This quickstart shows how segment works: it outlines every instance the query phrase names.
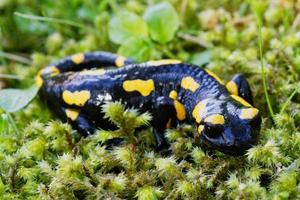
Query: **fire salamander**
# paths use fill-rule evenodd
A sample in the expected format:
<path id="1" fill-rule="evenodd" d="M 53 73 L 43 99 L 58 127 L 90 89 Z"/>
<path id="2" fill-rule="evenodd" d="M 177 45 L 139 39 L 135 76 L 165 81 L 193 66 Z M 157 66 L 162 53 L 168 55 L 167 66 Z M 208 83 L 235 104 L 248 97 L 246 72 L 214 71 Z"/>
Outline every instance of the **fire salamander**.
<path id="1" fill-rule="evenodd" d="M 228 154 L 244 154 L 246 150 L 250 148 L 256 139 L 260 128 L 261 118 L 258 109 L 253 107 L 252 95 L 247 80 L 241 75 L 235 75 L 231 81 L 226 84 L 213 72 L 194 65 L 183 63 L 178 60 L 162 60 L 136 64 L 132 60 L 106 52 L 93 52 L 82 54 L 78 54 L 68 57 L 41 70 L 35 80 L 40 89 L 42 95 L 51 109 L 61 120 L 70 122 L 72 126 L 84 135 L 90 135 L 98 128 L 109 129 L 113 126 L 104 116 L 100 107 L 107 101 L 120 101 L 128 107 L 134 107 L 143 112 L 149 110 L 153 118 L 151 123 L 157 144 L 158 149 L 162 148 L 167 145 L 164 135 L 165 128 L 173 127 L 179 122 L 195 123 L 197 129 L 195 138 L 216 149 Z"/>

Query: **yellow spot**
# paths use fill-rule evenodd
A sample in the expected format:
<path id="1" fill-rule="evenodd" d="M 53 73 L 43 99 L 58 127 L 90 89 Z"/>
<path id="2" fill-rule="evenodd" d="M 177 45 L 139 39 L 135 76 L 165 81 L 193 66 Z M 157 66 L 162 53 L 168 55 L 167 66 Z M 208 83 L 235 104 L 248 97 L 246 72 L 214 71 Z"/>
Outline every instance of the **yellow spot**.
<path id="1" fill-rule="evenodd" d="M 50 66 L 48 67 L 44 68 L 46 69 L 41 70 L 41 74 L 48 74 L 52 77 L 57 75 L 61 72 L 60 71 L 56 66 Z"/>
<path id="2" fill-rule="evenodd" d="M 229 81 L 226 85 L 227 90 L 231 93 L 231 94 L 238 95 L 238 87 L 234 81 Z"/>
<path id="3" fill-rule="evenodd" d="M 185 108 L 183 104 L 176 100 L 175 99 L 174 104 L 177 116 L 177 119 L 182 120 L 184 120 L 186 117 L 186 112 Z"/>
<path id="4" fill-rule="evenodd" d="M 75 109 L 66 109 L 65 112 L 67 117 L 69 118 L 73 121 L 74 121 L 78 118 L 79 112 L 79 110 Z"/>
<path id="5" fill-rule="evenodd" d="M 253 119 L 258 114 L 259 110 L 255 108 L 245 108 L 247 109 L 242 109 L 241 112 L 240 116 L 239 114 L 240 119 Z"/>
<path id="6" fill-rule="evenodd" d="M 142 94 L 140 95 L 147 96 L 155 89 L 154 83 L 152 79 L 146 80 L 136 79 L 138 80 L 127 80 L 123 82 L 123 89 L 128 92 L 138 91 L 138 92 Z"/>
<path id="7" fill-rule="evenodd" d="M 45 74 L 45 75 L 47 74 L 51 76 L 51 77 L 54 76 L 58 75 L 60 72 L 60 70 L 55 66 L 49 66 L 51 67 L 47 67 L 39 71 L 36 77 L 35 78 L 36 85 L 40 88 L 42 86 L 43 82 L 42 76 L 40 75 Z"/>
<path id="8" fill-rule="evenodd" d="M 41 76 L 42 72 L 42 71 L 41 69 L 35 77 L 35 82 L 39 89 L 43 84 L 43 80 Z"/>
<path id="9" fill-rule="evenodd" d="M 207 69 L 205 69 L 206 72 L 214 78 L 216 79 L 214 80 L 217 80 L 220 84 L 224 84 L 224 83 L 216 74 L 211 71 Z"/>
<path id="10" fill-rule="evenodd" d="M 200 123 L 200 122 L 203 117 L 207 112 L 206 105 L 208 103 L 209 99 L 204 99 L 206 100 L 201 101 L 197 104 L 193 110 L 192 115 L 196 121 L 196 122 Z"/>
<path id="11" fill-rule="evenodd" d="M 78 64 L 82 63 L 84 61 L 84 57 L 85 58 L 83 53 L 78 53 L 80 54 L 76 54 L 72 56 L 71 55 L 71 59 L 73 63 Z"/>
<path id="12" fill-rule="evenodd" d="M 115 61 L 115 65 L 118 67 L 120 67 L 124 66 L 124 64 L 127 58 L 123 56 L 118 56 Z"/>
<path id="13" fill-rule="evenodd" d="M 166 126 L 166 128 L 169 128 L 167 129 L 171 128 L 171 123 L 172 119 L 170 118 L 167 123 Z"/>
<path id="14" fill-rule="evenodd" d="M 167 65 L 172 64 L 177 64 L 182 63 L 182 61 L 174 59 L 161 59 L 163 60 L 158 60 L 148 61 L 147 64 L 153 66 Z"/>
<path id="15" fill-rule="evenodd" d="M 38 74 L 35 78 L 36 85 L 37 85 L 39 89 L 43 84 L 43 78 L 42 80 L 41 75 Z"/>
<path id="16" fill-rule="evenodd" d="M 81 72 L 80 71 L 80 75 L 101 75 L 105 74 L 105 70 L 103 69 L 98 69 L 96 70 L 85 70 Z"/>
<path id="17" fill-rule="evenodd" d="M 90 92 L 86 90 L 71 92 L 67 90 L 63 92 L 62 97 L 65 102 L 70 105 L 84 106 L 84 105 L 88 100 L 91 96 Z"/>
<path id="18" fill-rule="evenodd" d="M 252 107 L 252 105 L 250 104 L 242 98 L 236 95 L 230 95 L 231 97 L 243 105 L 248 107 Z"/>
<path id="19" fill-rule="evenodd" d="M 188 76 L 188 77 L 183 78 L 181 82 L 181 86 L 185 89 L 188 90 L 192 90 L 190 91 L 195 92 L 200 86 L 192 77 Z"/>
<path id="20" fill-rule="evenodd" d="M 178 95 L 176 91 L 174 90 L 173 90 L 169 93 L 169 97 L 174 100 L 176 100 Z"/>
<path id="21" fill-rule="evenodd" d="M 225 123 L 224 116 L 223 116 L 219 114 L 215 114 L 210 116 L 207 117 L 207 119 L 206 117 L 204 121 L 206 122 L 210 122 L 209 123 L 217 125 L 218 124 L 223 125 Z"/>
<path id="22" fill-rule="evenodd" d="M 201 135 L 203 130 L 204 130 L 204 125 L 199 125 L 198 128 L 198 135 Z"/>

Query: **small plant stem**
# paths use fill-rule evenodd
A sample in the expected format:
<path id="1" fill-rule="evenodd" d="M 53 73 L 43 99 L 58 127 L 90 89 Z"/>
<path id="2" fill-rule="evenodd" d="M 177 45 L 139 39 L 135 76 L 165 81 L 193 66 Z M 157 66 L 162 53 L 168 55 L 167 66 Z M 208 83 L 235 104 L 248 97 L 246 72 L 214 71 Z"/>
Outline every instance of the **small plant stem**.
<path id="1" fill-rule="evenodd" d="M 274 119 L 274 113 L 269 97 L 267 89 L 266 80 L 265 70 L 263 60 L 262 42 L 262 38 L 261 25 L 261 20 L 257 20 L 259 21 L 259 44 L 260 58 L 261 70 L 262 76 L 262 80 L 263 88 L 265 96 L 267 103 L 268 108 L 271 115 L 272 119 Z"/>
<path id="2" fill-rule="evenodd" d="M 54 23 L 62 24 L 71 26 L 79 28 L 85 28 L 85 25 L 84 25 L 80 23 L 69 20 L 60 19 L 56 18 L 48 17 L 39 16 L 28 14 L 26 14 L 18 12 L 14 12 L 15 15 L 22 18 L 34 20 L 47 22 Z"/>
<path id="3" fill-rule="evenodd" d="M 0 78 L 5 79 L 13 79 L 22 80 L 23 78 L 16 75 L 10 74 L 0 74 Z"/>
<path id="4" fill-rule="evenodd" d="M 11 188 L 13 192 L 16 192 L 16 187 L 15 189 L 16 183 L 16 166 L 14 166 L 10 168 L 9 173 Z"/>
<path id="5" fill-rule="evenodd" d="M 67 131 L 65 131 L 65 135 L 68 146 L 71 152 L 74 148 L 75 146 L 75 145 L 72 140 L 72 135 Z"/>
<path id="6" fill-rule="evenodd" d="M 165 55 L 171 58 L 176 58 L 176 56 L 170 51 L 166 48 L 165 47 L 163 51 Z"/>
<path id="7" fill-rule="evenodd" d="M 202 47 L 206 48 L 210 48 L 212 46 L 209 44 L 201 38 L 196 36 L 190 35 L 191 34 L 178 33 L 178 37 L 183 39 L 189 42 L 195 43 L 196 44 Z"/>
<path id="8" fill-rule="evenodd" d="M 0 57 L 15 61 L 25 64 L 31 65 L 29 64 L 31 64 L 31 60 L 28 59 L 22 56 L 21 56 L 14 54 L 1 51 L 0 52 Z"/>
<path id="9" fill-rule="evenodd" d="M 0 64 L 4 66 L 6 65 L 6 59 L 5 61 L 4 57 L 0 56 Z M 3 49 L 0 45 L 0 52 L 2 52 L 2 48 Z M 0 31 L 1 31 L 1 27 L 0 26 Z M 0 33 L 1 36 L 1 32 Z"/>
<path id="10" fill-rule="evenodd" d="M 288 105 L 291 100 L 296 94 L 298 92 L 298 88 L 296 88 L 286 101 L 281 109 L 279 114 L 282 114 Z"/>
<path id="11" fill-rule="evenodd" d="M 10 123 L 16 133 L 17 136 L 20 136 L 20 133 L 11 115 L 9 112 L 6 112 L 8 119 L 9 123 Z"/>

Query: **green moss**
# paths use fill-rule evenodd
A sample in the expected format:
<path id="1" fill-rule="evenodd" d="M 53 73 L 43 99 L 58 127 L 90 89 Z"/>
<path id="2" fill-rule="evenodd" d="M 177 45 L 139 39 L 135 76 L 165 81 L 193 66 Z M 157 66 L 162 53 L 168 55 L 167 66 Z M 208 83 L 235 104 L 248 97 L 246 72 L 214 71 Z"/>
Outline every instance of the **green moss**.
<path id="1" fill-rule="evenodd" d="M 126 23 L 122 25 L 122 30 L 113 24 L 114 17 L 122 10 L 128 12 L 150 33 L 160 34 L 163 30 L 151 30 L 142 15 L 159 1 L 85 1 L 77 0 L 66 2 L 3 0 L 0 4 L 0 50 L 20 56 L 18 58 L 0 54 L 0 74 L 13 74 L 22 79 L 0 79 L 0 85 L 17 88 L 29 87 L 34 81 L 35 74 L 46 65 L 67 55 L 79 52 L 98 50 L 105 50 L 113 52 L 126 52 L 142 61 L 149 59 L 166 58 L 179 58 L 197 64 L 203 64 L 209 62 L 208 67 L 228 81 L 234 73 L 244 73 L 251 84 L 255 100 L 255 105 L 262 111 L 263 121 L 258 144 L 249 150 L 244 157 L 232 157 L 213 150 L 202 149 L 189 135 L 194 134 L 194 128 L 190 125 L 183 125 L 177 129 L 166 130 L 166 138 L 170 142 L 171 155 L 165 156 L 156 150 L 153 135 L 150 128 L 144 130 L 136 129 L 149 123 L 151 116 L 147 113 L 141 113 L 133 109 L 126 110 L 119 102 L 107 104 L 102 109 L 106 117 L 118 126 L 116 131 L 102 130 L 87 138 L 80 138 L 77 132 L 68 125 L 55 120 L 42 100 L 38 97 L 27 107 L 15 113 L 0 112 L 0 199 L 149 199 L 300 199 L 300 114 L 299 85 L 300 63 L 300 45 L 299 23 L 296 18 L 299 7 L 291 1 L 238 1 L 240 0 L 212 2 L 192 0 L 186 1 L 175 0 L 169 1 L 177 13 L 181 27 L 173 27 L 176 33 L 168 36 L 168 42 L 159 42 L 149 34 L 142 34 L 143 42 L 131 47 L 127 41 L 141 41 L 139 32 L 129 35 L 124 31 L 119 36 L 117 32 L 127 30 Z M 262 56 L 266 81 L 266 92 L 263 89 L 260 57 L 258 19 L 262 24 L 261 32 Z M 55 18 L 47 21 L 31 20 L 12 15 L 16 12 Z M 123 138 L 123 142 L 117 147 L 107 148 L 107 141 L 114 138 Z M 274 115 L 271 120 L 265 95 L 267 91 Z M 126 36 L 127 40 L 110 40 L 122 36 Z M 141 48 L 148 52 L 137 52 Z M 73 27 L 72 22 L 80 25 Z"/>

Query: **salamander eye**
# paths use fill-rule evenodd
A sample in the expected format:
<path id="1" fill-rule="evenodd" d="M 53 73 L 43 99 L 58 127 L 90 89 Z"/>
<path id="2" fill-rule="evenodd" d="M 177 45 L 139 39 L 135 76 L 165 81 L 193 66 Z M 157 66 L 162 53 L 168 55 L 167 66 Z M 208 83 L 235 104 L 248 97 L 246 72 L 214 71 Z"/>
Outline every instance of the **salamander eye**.
<path id="1" fill-rule="evenodd" d="M 218 125 L 205 124 L 204 129 L 204 133 L 205 133 L 207 137 L 211 138 L 215 138 L 220 136 L 222 134 L 223 130 L 222 126 Z"/>

